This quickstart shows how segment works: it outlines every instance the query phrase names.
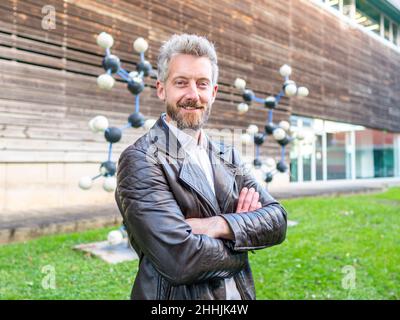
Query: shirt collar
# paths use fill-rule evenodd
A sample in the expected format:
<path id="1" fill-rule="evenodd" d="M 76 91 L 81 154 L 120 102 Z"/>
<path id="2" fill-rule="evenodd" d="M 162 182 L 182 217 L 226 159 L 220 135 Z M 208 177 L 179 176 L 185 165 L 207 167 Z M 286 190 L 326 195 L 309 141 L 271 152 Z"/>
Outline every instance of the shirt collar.
<path id="1" fill-rule="evenodd" d="M 168 123 L 165 118 L 165 113 L 162 117 L 162 119 L 168 127 L 170 131 L 174 134 L 184 150 L 192 150 L 196 148 L 196 147 L 200 147 L 206 149 L 207 149 L 207 138 L 205 133 L 203 129 L 200 129 L 200 132 L 199 141 L 195 141 L 197 140 L 182 130 L 181 130 L 171 123 Z"/>

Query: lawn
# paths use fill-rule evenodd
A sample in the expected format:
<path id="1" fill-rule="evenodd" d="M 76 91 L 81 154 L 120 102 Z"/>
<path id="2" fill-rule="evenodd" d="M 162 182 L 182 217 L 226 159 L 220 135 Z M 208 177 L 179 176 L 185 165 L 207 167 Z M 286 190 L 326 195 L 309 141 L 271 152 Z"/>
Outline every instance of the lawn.
<path id="1" fill-rule="evenodd" d="M 289 228 L 285 242 L 281 245 L 249 254 L 257 291 L 257 299 L 400 299 L 400 252 L 399 247 L 400 221 L 400 188 L 392 188 L 383 193 L 345 196 L 292 199 L 283 201 L 291 219 L 299 224 Z M 73 246 L 80 243 L 104 240 L 112 227 L 73 234 L 48 236 L 24 243 L 0 246 L 0 299 L 128 299 L 138 265 L 137 261 L 109 265 L 95 257 L 72 250 Z M 47 273 L 43 272 L 45 265 L 55 269 L 55 289 L 44 289 L 41 284 Z"/>

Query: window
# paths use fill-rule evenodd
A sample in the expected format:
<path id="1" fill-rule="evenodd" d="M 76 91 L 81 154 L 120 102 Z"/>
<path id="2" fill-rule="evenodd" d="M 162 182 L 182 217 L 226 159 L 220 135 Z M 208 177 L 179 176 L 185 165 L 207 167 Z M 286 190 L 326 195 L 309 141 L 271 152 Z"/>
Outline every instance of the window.
<path id="1" fill-rule="evenodd" d="M 356 132 L 356 177 L 359 178 L 393 177 L 395 174 L 395 161 L 394 138 L 393 134 L 382 131 L 369 129 Z"/>
<path id="2" fill-rule="evenodd" d="M 294 141 L 290 148 L 290 181 L 295 182 L 341 179 L 358 179 L 400 176 L 400 135 L 380 130 L 370 129 L 360 126 L 325 120 L 296 116 L 292 116 L 291 120 L 293 133 L 301 132 L 304 139 Z"/>
<path id="3" fill-rule="evenodd" d="M 392 23 L 393 37 L 393 42 L 395 45 L 399 45 L 398 27 L 398 25 L 394 23 Z"/>
<path id="4" fill-rule="evenodd" d="M 391 32 L 390 27 L 390 21 L 387 17 L 383 17 L 384 23 L 384 38 L 387 40 L 391 41 L 391 35 L 390 37 Z"/>
<path id="5" fill-rule="evenodd" d="M 327 133 L 327 176 L 328 180 L 333 179 L 345 179 L 350 175 L 349 173 L 350 169 L 347 164 L 346 145 L 346 132 L 336 132 L 332 133 Z"/>
<path id="6" fill-rule="evenodd" d="M 290 181 L 293 182 L 297 182 L 298 180 L 298 158 L 299 148 L 299 144 L 298 140 L 295 140 L 290 148 Z"/>
<path id="7" fill-rule="evenodd" d="M 323 138 L 322 134 L 318 134 L 316 137 L 315 146 L 316 170 L 316 180 L 323 180 Z"/>

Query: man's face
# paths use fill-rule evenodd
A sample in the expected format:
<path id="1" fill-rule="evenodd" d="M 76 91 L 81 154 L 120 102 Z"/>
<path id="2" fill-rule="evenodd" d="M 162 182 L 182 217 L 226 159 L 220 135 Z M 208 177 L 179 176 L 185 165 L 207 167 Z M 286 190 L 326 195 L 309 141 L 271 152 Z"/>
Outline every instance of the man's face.
<path id="1" fill-rule="evenodd" d="M 212 84 L 212 69 L 210 60 L 206 57 L 200 57 L 184 54 L 179 54 L 172 57 L 169 64 L 168 77 L 164 83 L 157 81 L 157 94 L 159 98 L 165 102 L 167 109 L 167 114 L 177 125 L 179 129 L 186 129 L 199 130 L 207 120 L 217 93 L 218 86 Z"/>

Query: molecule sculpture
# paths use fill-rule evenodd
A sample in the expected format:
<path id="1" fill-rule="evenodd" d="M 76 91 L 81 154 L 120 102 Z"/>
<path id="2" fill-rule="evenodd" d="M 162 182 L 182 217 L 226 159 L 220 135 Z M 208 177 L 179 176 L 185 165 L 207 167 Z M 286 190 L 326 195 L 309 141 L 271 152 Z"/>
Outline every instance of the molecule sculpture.
<path id="1" fill-rule="evenodd" d="M 85 190 L 90 189 L 97 178 L 104 177 L 103 189 L 109 192 L 115 191 L 116 185 L 116 164 L 112 159 L 112 150 L 113 144 L 121 140 L 123 131 L 130 127 L 137 128 L 143 127 L 148 130 L 153 126 L 155 120 L 151 119 L 145 120 L 144 116 L 140 113 L 140 94 L 144 89 L 144 78 L 150 75 L 152 71 L 152 66 L 149 61 L 144 59 L 144 53 L 148 48 L 148 42 L 142 38 L 138 38 L 134 41 L 133 46 L 134 50 L 140 54 L 140 61 L 137 65 L 137 70 L 129 72 L 122 68 L 120 60 L 118 56 L 111 54 L 110 49 L 115 41 L 110 34 L 103 32 L 97 36 L 97 44 L 105 50 L 105 55 L 102 62 L 102 65 L 106 73 L 100 75 L 97 79 L 97 85 L 102 89 L 107 90 L 111 90 L 115 83 L 113 75 L 117 75 L 123 80 L 127 82 L 127 88 L 135 97 L 135 111 L 129 115 L 127 124 L 120 128 L 109 126 L 109 122 L 107 118 L 101 115 L 95 117 L 89 121 L 89 128 L 95 133 L 102 133 L 109 144 L 107 161 L 102 162 L 100 166 L 100 174 L 93 177 L 87 176 L 81 178 L 79 182 L 79 187 Z"/>
<path id="2" fill-rule="evenodd" d="M 259 132 L 257 126 L 252 124 L 247 128 L 247 132 L 241 136 L 242 143 L 250 144 L 255 143 L 255 157 L 253 164 L 255 168 L 266 168 L 265 183 L 272 182 L 274 174 L 278 172 L 283 173 L 287 171 L 288 167 L 285 162 L 285 147 L 295 139 L 302 140 L 304 137 L 302 132 L 297 132 L 291 136 L 289 133 L 290 125 L 288 121 L 282 121 L 277 124 L 273 123 L 273 111 L 278 105 L 283 96 L 292 97 L 296 96 L 305 97 L 309 95 L 309 90 L 305 86 L 297 87 L 295 81 L 288 79 L 292 72 L 291 66 L 286 65 L 282 65 L 279 71 L 284 80 L 282 88 L 276 96 L 269 96 L 264 99 L 256 96 L 252 90 L 246 88 L 246 84 L 245 80 L 238 78 L 234 81 L 234 86 L 238 89 L 242 91 L 242 97 L 244 101 L 238 105 L 237 110 L 241 115 L 247 112 L 252 101 L 263 104 L 269 111 L 267 120 L 264 128 L 264 132 Z M 272 135 L 275 140 L 281 147 L 281 159 L 277 162 L 271 157 L 267 158 L 265 167 L 260 159 L 260 147 L 265 142 L 268 135 Z"/>

